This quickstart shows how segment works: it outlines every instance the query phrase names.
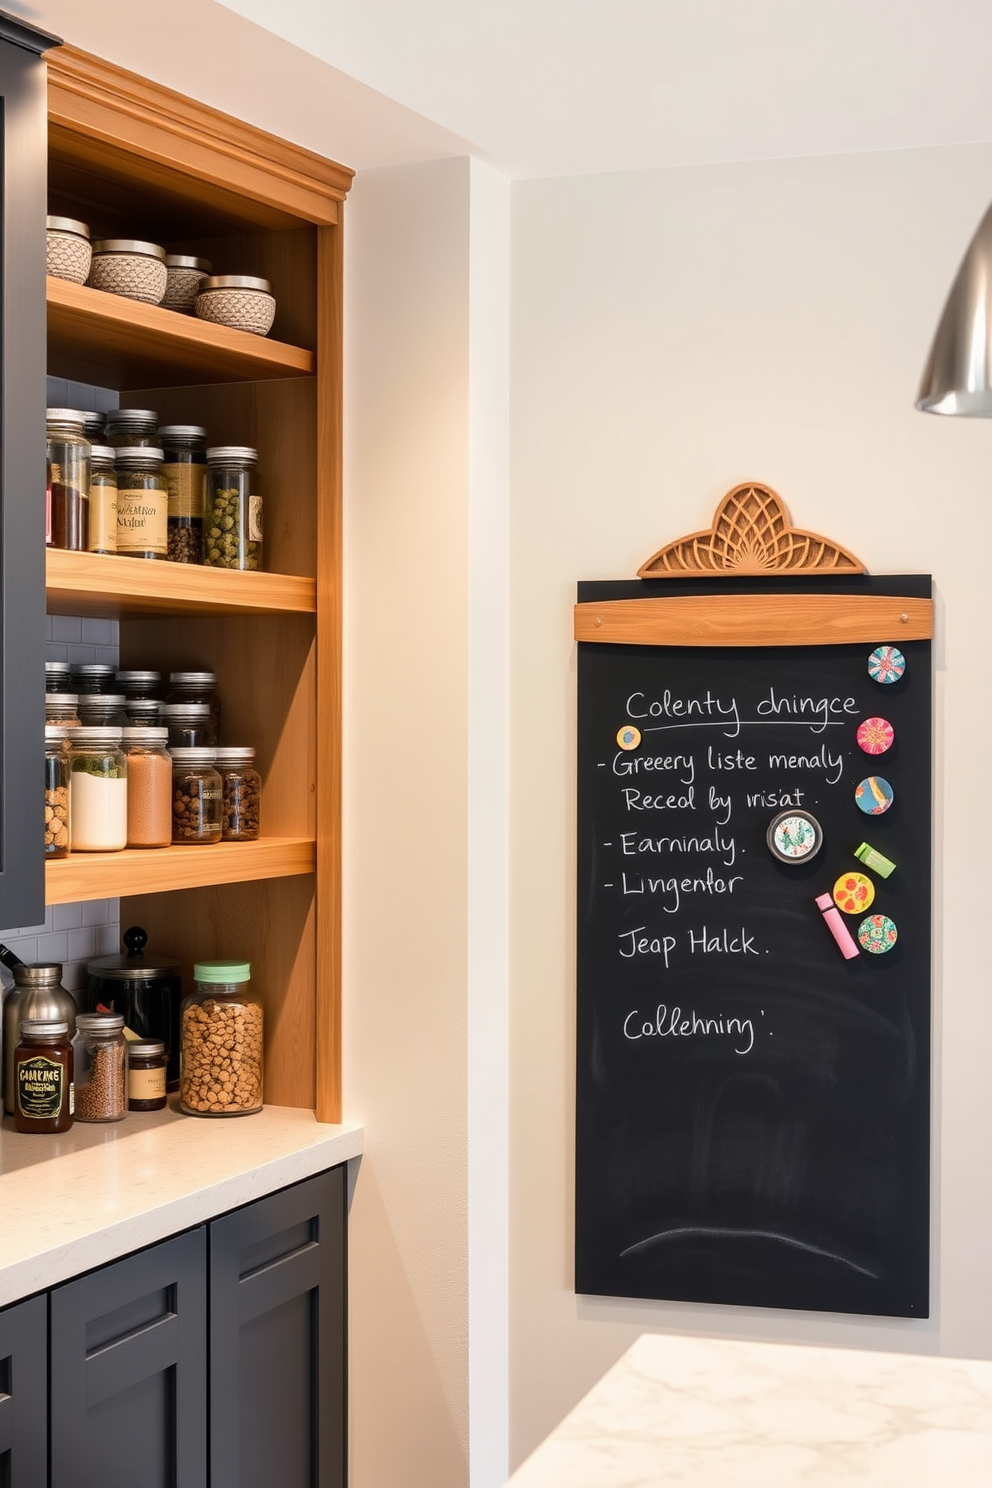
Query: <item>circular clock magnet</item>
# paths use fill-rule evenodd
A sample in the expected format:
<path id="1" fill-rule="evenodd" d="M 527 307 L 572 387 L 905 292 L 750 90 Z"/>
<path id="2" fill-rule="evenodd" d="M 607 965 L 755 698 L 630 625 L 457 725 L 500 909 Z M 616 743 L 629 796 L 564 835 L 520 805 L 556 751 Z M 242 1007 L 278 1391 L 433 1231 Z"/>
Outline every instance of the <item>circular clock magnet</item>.
<path id="1" fill-rule="evenodd" d="M 775 858 L 784 863 L 792 865 L 808 861 L 819 851 L 823 841 L 823 831 L 818 821 L 811 814 L 794 810 L 782 811 L 772 819 L 767 829 L 766 840 L 769 850 Z"/>

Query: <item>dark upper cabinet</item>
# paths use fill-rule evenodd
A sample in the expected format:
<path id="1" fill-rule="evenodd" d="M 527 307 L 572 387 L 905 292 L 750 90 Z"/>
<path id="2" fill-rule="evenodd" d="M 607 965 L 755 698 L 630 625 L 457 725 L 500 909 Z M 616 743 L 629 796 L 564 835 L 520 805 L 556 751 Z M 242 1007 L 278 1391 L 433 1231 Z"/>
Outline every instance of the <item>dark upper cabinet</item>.
<path id="1" fill-rule="evenodd" d="M 47 1298 L 41 1295 L 0 1312 L 0 1483 L 5 1488 L 48 1488 L 47 1451 Z"/>
<path id="2" fill-rule="evenodd" d="M 210 1488 L 343 1488 L 345 1468 L 344 1421 L 345 1334 L 345 1170 L 342 1166 L 236 1211 L 210 1224 Z"/>
<path id="3" fill-rule="evenodd" d="M 201 1227 L 61 1286 L 51 1293 L 51 1488 L 205 1488 L 207 1477 L 207 1358 L 206 1229 Z"/>

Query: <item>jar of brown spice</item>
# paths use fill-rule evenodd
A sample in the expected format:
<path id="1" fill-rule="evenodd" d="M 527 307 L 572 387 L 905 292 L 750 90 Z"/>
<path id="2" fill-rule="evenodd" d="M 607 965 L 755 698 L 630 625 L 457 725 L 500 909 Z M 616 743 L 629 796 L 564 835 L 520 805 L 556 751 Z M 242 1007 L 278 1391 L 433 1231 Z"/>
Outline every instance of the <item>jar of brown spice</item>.
<path id="1" fill-rule="evenodd" d="M 126 1113 L 126 1045 L 123 1032 L 124 1022 L 123 1015 L 108 1013 L 80 1013 L 76 1020 L 76 1035 L 73 1042 L 75 1119 L 82 1122 L 110 1122 L 122 1120 Z"/>
<path id="2" fill-rule="evenodd" d="M 165 727 L 130 726 L 123 729 L 122 740 L 127 759 L 128 795 L 127 799 L 128 847 L 156 848 L 169 846 L 172 841 L 172 761 L 166 747 L 168 731 Z"/>

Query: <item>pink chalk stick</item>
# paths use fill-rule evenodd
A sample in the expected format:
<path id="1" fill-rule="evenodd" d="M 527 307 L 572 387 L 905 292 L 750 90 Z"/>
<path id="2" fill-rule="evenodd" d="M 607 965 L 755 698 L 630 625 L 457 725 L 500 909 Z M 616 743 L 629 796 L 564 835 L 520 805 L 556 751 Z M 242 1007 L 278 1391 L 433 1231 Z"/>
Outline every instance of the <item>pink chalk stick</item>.
<path id="1" fill-rule="evenodd" d="M 837 945 L 845 959 L 853 959 L 860 954 L 858 946 L 845 925 L 839 912 L 835 906 L 830 892 L 816 897 L 815 901 Z"/>

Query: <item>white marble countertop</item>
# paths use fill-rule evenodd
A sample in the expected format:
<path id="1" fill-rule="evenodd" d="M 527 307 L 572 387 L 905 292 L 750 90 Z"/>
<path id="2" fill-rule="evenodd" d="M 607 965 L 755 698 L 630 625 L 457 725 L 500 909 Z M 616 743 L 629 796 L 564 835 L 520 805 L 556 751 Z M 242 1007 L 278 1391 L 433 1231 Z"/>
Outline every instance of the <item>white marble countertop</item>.
<path id="1" fill-rule="evenodd" d="M 363 1129 L 357 1125 L 319 1125 L 310 1111 L 268 1105 L 256 1115 L 234 1120 L 207 1120 L 183 1116 L 171 1107 L 158 1113 L 131 1113 L 123 1122 L 106 1125 L 76 1123 L 64 1136 L 21 1135 L 6 1118 L 0 1133 L 0 1306 L 9 1303 L 361 1154 Z"/>
<path id="2" fill-rule="evenodd" d="M 509 1480 L 513 1488 L 739 1488 L 833 1488 L 844 1483 L 872 1488 L 989 1488 L 992 1483 L 992 1362 L 644 1334 Z"/>

